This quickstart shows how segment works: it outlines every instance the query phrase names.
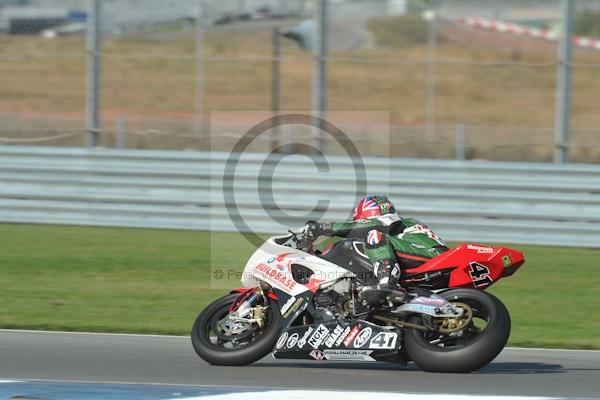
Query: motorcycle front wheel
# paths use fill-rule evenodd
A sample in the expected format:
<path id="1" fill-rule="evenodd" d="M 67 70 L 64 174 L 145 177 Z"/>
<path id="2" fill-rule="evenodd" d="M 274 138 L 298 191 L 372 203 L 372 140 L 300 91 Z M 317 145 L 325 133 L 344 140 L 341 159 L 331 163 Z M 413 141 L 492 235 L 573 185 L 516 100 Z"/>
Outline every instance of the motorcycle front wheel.
<path id="1" fill-rule="evenodd" d="M 450 321 L 446 327 L 462 328 L 451 332 L 427 331 L 415 329 L 406 329 L 405 336 L 405 344 L 407 353 L 420 369 L 431 372 L 460 373 L 468 373 L 481 368 L 493 360 L 503 349 L 510 335 L 511 323 L 509 314 L 505 306 L 494 295 L 473 289 L 455 289 L 439 294 L 451 303 L 469 310 L 470 320 L 462 326 L 460 321 Z M 420 316 L 414 316 L 408 321 L 415 324 L 423 325 Z"/>
<path id="2" fill-rule="evenodd" d="M 264 314 L 262 327 L 255 323 L 240 323 L 230 319 L 230 308 L 237 296 L 235 293 L 223 297 L 208 305 L 198 316 L 193 326 L 191 334 L 191 340 L 195 351 L 202 359 L 213 365 L 239 366 L 250 364 L 261 359 L 271 352 L 279 335 L 279 326 L 281 319 L 279 307 L 276 301 L 270 300 L 265 304 L 260 304 L 261 300 L 255 306 L 263 307 Z"/>

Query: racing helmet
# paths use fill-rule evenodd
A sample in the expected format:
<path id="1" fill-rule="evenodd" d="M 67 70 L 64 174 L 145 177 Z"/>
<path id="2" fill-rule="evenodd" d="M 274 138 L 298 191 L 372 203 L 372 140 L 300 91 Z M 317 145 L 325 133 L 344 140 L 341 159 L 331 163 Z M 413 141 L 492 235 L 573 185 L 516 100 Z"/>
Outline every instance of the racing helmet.
<path id="1" fill-rule="evenodd" d="M 387 196 L 367 195 L 359 200 L 354 211 L 353 221 L 355 221 L 378 217 L 387 214 L 395 214 L 396 210 L 394 206 Z"/>

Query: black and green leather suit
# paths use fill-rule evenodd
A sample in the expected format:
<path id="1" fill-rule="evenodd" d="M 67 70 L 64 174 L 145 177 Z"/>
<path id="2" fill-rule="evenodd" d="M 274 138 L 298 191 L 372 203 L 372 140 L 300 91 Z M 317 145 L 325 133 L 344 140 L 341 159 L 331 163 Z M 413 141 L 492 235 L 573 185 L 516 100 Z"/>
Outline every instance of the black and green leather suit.
<path id="1" fill-rule="evenodd" d="M 340 222 L 320 222 L 314 228 L 314 234 L 318 235 L 335 236 L 357 239 L 365 241 L 366 253 L 374 267 L 376 276 L 382 281 L 387 282 L 392 286 L 400 276 L 401 270 L 417 266 L 442 253 L 448 249 L 445 243 L 432 231 L 425 225 L 412 218 L 401 218 L 394 214 L 388 214 L 382 216 L 358 221 Z M 394 270 L 399 266 L 399 271 Z"/>

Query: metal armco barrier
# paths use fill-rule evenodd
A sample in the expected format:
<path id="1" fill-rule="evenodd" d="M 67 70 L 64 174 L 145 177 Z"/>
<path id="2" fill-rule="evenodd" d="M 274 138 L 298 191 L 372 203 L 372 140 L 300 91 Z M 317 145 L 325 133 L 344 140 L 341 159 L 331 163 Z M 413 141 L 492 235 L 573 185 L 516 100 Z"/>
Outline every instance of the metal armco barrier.
<path id="1" fill-rule="evenodd" d="M 353 206 L 356 184 L 352 161 L 343 157 L 327 157 L 327 172 L 321 172 L 307 156 L 292 156 L 283 158 L 272 165 L 273 176 L 267 175 L 258 180 L 260 173 L 270 170 L 263 165 L 264 154 L 245 154 L 238 163 L 233 183 L 235 203 L 222 192 L 228 154 L 196 152 L 0 146 L 0 221 L 10 223 L 29 223 L 232 231 L 239 230 L 239 221 L 231 220 L 228 210 L 236 206 L 248 227 L 257 232 L 282 232 L 289 226 L 300 226 L 309 218 L 347 219 Z M 600 247 L 600 166 L 406 159 L 365 158 L 368 192 L 390 195 L 402 215 L 419 218 L 446 240 L 503 243 L 518 243 Z M 329 202 L 320 213 L 309 213 L 319 200 Z"/>

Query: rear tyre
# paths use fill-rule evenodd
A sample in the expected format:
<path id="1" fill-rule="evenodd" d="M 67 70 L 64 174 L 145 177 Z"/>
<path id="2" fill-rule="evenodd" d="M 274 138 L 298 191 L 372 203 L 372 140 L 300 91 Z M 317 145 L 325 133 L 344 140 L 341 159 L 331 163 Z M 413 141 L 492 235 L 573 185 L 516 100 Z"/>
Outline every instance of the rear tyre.
<path id="1" fill-rule="evenodd" d="M 205 308 L 198 316 L 192 328 L 191 337 L 193 346 L 197 354 L 204 360 L 213 365 L 239 366 L 249 364 L 259 360 L 269 354 L 274 346 L 278 337 L 281 318 L 278 303 L 271 299 L 265 304 L 268 308 L 266 312 L 264 325 L 261 329 L 255 324 L 245 329 L 241 326 L 238 333 L 235 328 L 225 331 L 221 328 L 229 313 L 229 309 L 238 295 L 234 294 L 222 297 Z"/>
<path id="2" fill-rule="evenodd" d="M 493 295 L 473 289 L 456 289 L 440 294 L 452 303 L 465 303 L 473 309 L 473 320 L 461 332 L 461 336 L 428 332 L 414 329 L 406 329 L 405 338 L 405 344 L 408 354 L 418 367 L 425 371 L 432 372 L 457 373 L 468 373 L 483 367 L 493 360 L 503 349 L 510 335 L 511 322 L 509 314 L 505 306 Z M 421 316 L 414 316 L 408 322 L 422 325 Z"/>

